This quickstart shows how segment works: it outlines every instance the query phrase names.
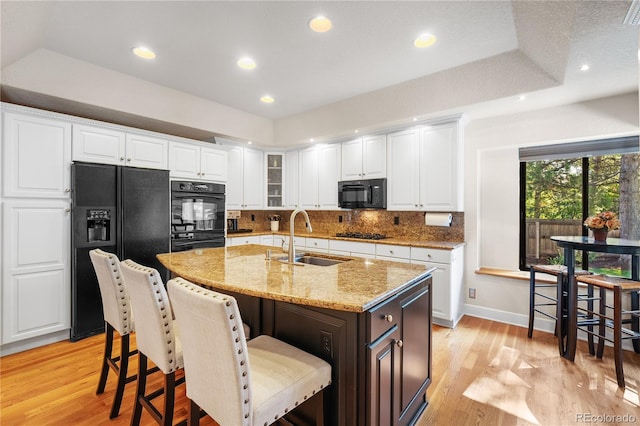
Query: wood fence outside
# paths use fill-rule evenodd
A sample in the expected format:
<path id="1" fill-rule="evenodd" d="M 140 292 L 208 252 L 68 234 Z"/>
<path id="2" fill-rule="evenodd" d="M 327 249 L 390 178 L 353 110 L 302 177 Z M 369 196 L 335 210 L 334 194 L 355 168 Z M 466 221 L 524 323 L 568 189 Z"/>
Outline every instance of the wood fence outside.
<path id="1" fill-rule="evenodd" d="M 537 260 L 555 257 L 559 255 L 557 244 L 549 238 L 552 236 L 577 236 L 582 235 L 582 220 L 556 220 L 534 219 L 526 219 L 526 234 L 527 238 L 526 243 L 526 251 L 527 259 Z"/>

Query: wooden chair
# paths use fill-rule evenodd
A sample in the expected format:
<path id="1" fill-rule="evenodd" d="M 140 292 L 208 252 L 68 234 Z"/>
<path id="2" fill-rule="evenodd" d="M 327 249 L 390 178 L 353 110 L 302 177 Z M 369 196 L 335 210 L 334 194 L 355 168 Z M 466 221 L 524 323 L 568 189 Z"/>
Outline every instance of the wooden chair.
<path id="1" fill-rule="evenodd" d="M 530 272 L 530 298 L 529 311 L 528 338 L 532 338 L 536 313 L 543 315 L 555 321 L 554 334 L 558 340 L 559 355 L 563 356 L 566 347 L 565 336 L 563 329 L 566 324 L 566 302 L 568 287 L 568 270 L 566 266 L 562 265 L 540 265 L 531 265 Z M 583 294 L 578 294 L 578 301 L 586 302 L 589 308 L 592 309 L 594 301 L 593 290 L 592 286 L 587 286 L 587 292 Z M 556 277 L 556 283 L 539 282 L 536 278 L 537 272 L 552 275 Z M 598 323 L 591 318 L 583 316 L 581 320 L 581 324 L 592 327 Z M 591 355 L 595 353 L 595 348 L 592 335 L 588 335 L 588 341 Z M 555 289 L 555 295 L 546 294 L 540 291 L 540 289 L 551 288 Z M 575 275 L 579 276 L 590 275 L 591 272 L 584 270 L 576 270 Z M 550 313 L 541 307 L 555 306 L 554 312 Z M 539 297 L 543 301 L 538 301 Z"/>
<path id="2" fill-rule="evenodd" d="M 162 280 L 157 270 L 137 264 L 131 260 L 126 260 L 121 263 L 122 272 L 128 288 L 132 307 L 136 317 L 136 338 L 139 359 L 138 378 L 135 401 L 131 422 L 132 426 L 139 425 L 143 407 L 147 410 L 157 423 L 164 425 L 171 425 L 173 420 L 175 393 L 175 387 L 184 382 L 184 376 L 176 380 L 176 371 L 183 368 L 182 346 L 174 329 L 171 306 Z M 164 374 L 164 386 L 146 395 L 147 366 L 149 358 Z M 153 405 L 153 400 L 164 393 L 164 405 L 161 411 Z"/>
<path id="3" fill-rule="evenodd" d="M 187 395 L 190 400 L 189 425 L 199 424 L 200 406 L 220 425 L 262 426 L 272 424 L 306 400 L 315 395 L 324 397 L 324 390 L 331 382 L 331 366 L 325 361 L 265 334 L 246 342 L 236 299 L 230 296 L 211 291 L 178 278 L 168 281 L 168 289 L 176 316 L 176 323 L 183 339 Z M 316 424 L 324 424 L 324 398 L 316 402 Z"/>
<path id="4" fill-rule="evenodd" d="M 627 328 L 623 328 L 623 324 L 631 323 L 634 317 L 637 322 L 640 317 L 640 310 L 624 310 L 622 296 L 626 293 L 640 292 L 640 282 L 627 279 L 600 275 L 576 277 L 577 282 L 598 287 L 600 298 L 598 311 L 587 312 L 598 318 L 598 332 L 596 333 L 578 325 L 578 328 L 599 338 L 598 344 L 597 357 L 602 359 L 604 350 L 604 342 L 608 341 L 613 343 L 617 383 L 619 387 L 625 387 L 625 382 L 623 370 L 623 353 L 622 344 L 623 340 L 640 340 L 640 332 Z M 613 304 L 609 305 L 606 298 L 608 290 L 613 296 Z M 612 330 L 611 337 L 607 333 L 607 328 Z"/>
<path id="5" fill-rule="evenodd" d="M 136 380 L 136 375 L 127 377 L 129 358 L 137 353 L 137 350 L 130 351 L 130 334 L 134 328 L 132 312 L 128 292 L 122 277 L 119 258 L 115 255 L 98 249 L 90 250 L 89 255 L 94 267 L 98 281 L 101 295 L 105 324 L 105 345 L 100 376 L 96 393 L 100 395 L 104 392 L 108 376 L 109 370 L 113 370 L 117 376 L 117 385 L 109 417 L 112 419 L 118 417 L 125 386 L 129 382 Z M 114 337 L 114 329 L 120 335 L 120 356 L 113 357 L 112 352 Z"/>

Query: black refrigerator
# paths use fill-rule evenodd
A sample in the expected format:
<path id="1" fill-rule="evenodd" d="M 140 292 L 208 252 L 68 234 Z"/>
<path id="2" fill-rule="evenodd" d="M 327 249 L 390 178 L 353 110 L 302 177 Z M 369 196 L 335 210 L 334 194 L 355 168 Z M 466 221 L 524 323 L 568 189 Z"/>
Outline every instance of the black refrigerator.
<path id="1" fill-rule="evenodd" d="M 75 341 L 104 331 L 104 322 L 100 292 L 95 272 L 89 256 L 89 251 L 96 248 L 116 254 L 120 260 L 131 259 L 143 265 L 156 268 L 166 280 L 167 271 L 156 258 L 156 254 L 170 252 L 170 200 L 169 171 L 76 162 L 72 166 L 72 317 L 71 340 Z"/>

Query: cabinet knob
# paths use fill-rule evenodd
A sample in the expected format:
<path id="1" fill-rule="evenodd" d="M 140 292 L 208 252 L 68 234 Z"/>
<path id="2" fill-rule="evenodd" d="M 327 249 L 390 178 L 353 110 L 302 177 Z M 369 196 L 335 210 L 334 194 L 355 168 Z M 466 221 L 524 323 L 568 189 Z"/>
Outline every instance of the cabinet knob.
<path id="1" fill-rule="evenodd" d="M 389 251 L 390 254 L 394 254 L 394 251 L 392 250 Z"/>
<path id="2" fill-rule="evenodd" d="M 127 158 L 127 161 L 130 162 L 131 160 L 131 158 Z"/>
<path id="3" fill-rule="evenodd" d="M 124 161 L 126 159 L 124 157 L 120 157 L 120 161 Z"/>
<path id="4" fill-rule="evenodd" d="M 66 212 L 71 212 L 71 209 L 70 208 L 66 208 L 65 211 Z"/>
<path id="5" fill-rule="evenodd" d="M 63 191 L 67 193 L 71 192 L 71 189 L 70 188 L 67 188 Z"/>
<path id="6" fill-rule="evenodd" d="M 388 315 L 384 315 L 383 319 L 388 322 L 390 323 L 393 322 L 393 316 L 390 314 L 386 314 Z"/>
<path id="7" fill-rule="evenodd" d="M 395 342 L 398 347 L 401 348 L 403 345 L 403 341 L 399 339 L 400 340 L 396 340 L 396 342 Z"/>
<path id="8" fill-rule="evenodd" d="M 418 207 L 418 204 L 414 204 L 415 207 Z"/>

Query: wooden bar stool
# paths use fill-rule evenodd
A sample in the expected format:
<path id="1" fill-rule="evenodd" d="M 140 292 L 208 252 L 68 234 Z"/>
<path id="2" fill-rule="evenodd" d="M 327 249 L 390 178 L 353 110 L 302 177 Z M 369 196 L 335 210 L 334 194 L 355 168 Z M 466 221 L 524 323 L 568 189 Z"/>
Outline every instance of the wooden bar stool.
<path id="1" fill-rule="evenodd" d="M 640 282 L 627 279 L 600 275 L 575 277 L 577 282 L 587 284 L 599 288 L 600 298 L 599 309 L 596 311 L 586 312 L 578 306 L 578 311 L 582 311 L 598 318 L 598 332 L 594 333 L 578 324 L 578 328 L 599 338 L 598 343 L 597 357 L 602 359 L 605 340 L 613 343 L 617 382 L 619 387 L 625 387 L 625 383 L 623 371 L 623 358 L 622 341 L 630 339 L 635 340 L 640 340 L 640 332 L 627 328 L 623 328 L 623 324 L 631 323 L 634 318 L 640 318 L 640 310 L 625 310 L 622 306 L 622 295 L 626 293 L 640 292 Z M 608 290 L 613 293 L 613 304 L 608 306 L 606 298 Z M 607 329 L 613 329 L 611 338 L 607 334 Z M 609 312 L 613 312 L 613 317 L 609 316 Z"/>
<path id="2" fill-rule="evenodd" d="M 133 319 L 128 292 L 123 280 L 120 267 L 120 261 L 116 255 L 95 248 L 89 252 L 98 280 L 101 296 L 106 329 L 104 353 L 102 363 L 101 371 L 96 394 L 103 394 L 110 369 L 114 371 L 118 378 L 112 406 L 109 417 L 112 419 L 118 416 L 126 383 L 136 380 L 136 375 L 127 376 L 129 358 L 137 353 L 137 350 L 130 351 L 130 335 L 134 327 Z M 114 329 L 120 335 L 120 355 L 115 357 L 112 354 L 114 335 Z"/>
<path id="3" fill-rule="evenodd" d="M 530 272 L 530 293 L 528 337 L 532 338 L 534 326 L 535 314 L 538 313 L 555 321 L 554 334 L 558 340 L 559 355 L 563 356 L 565 351 L 566 345 L 565 341 L 566 333 L 566 320 L 567 316 L 566 303 L 568 284 L 567 267 L 563 265 L 531 265 Z M 588 307 L 592 310 L 594 301 L 593 290 L 592 286 L 587 286 L 587 293 L 578 295 L 578 301 L 583 301 L 587 303 Z M 552 283 L 540 282 L 536 280 L 536 272 L 552 275 L 556 277 L 556 282 Z M 581 323 L 588 326 L 593 327 L 598 322 L 588 317 L 583 317 Z M 592 335 L 587 336 L 591 355 L 595 353 L 594 341 Z M 539 289 L 552 288 L 556 289 L 555 296 L 543 293 Z M 575 275 L 580 276 L 591 275 L 591 272 L 584 270 L 576 270 Z M 554 306 L 556 311 L 552 314 L 545 311 L 541 308 L 546 306 Z M 538 302 L 537 298 L 544 299 Z"/>

